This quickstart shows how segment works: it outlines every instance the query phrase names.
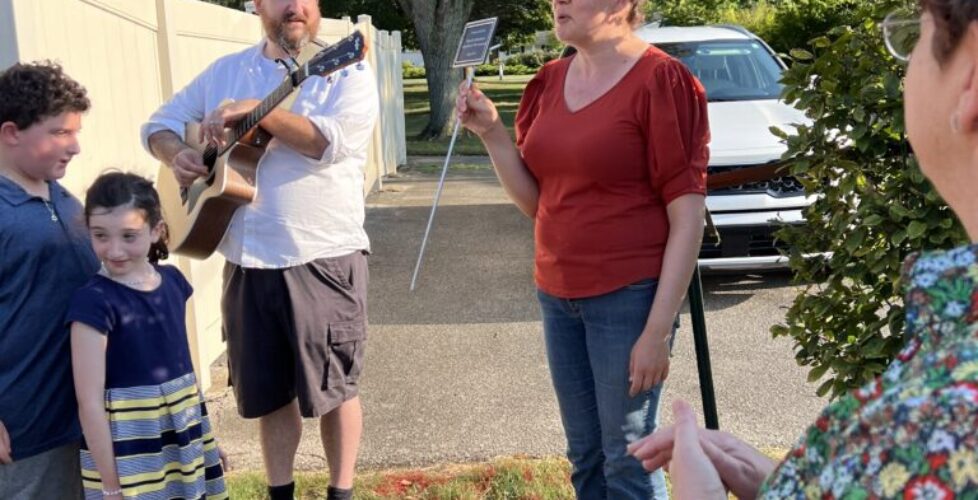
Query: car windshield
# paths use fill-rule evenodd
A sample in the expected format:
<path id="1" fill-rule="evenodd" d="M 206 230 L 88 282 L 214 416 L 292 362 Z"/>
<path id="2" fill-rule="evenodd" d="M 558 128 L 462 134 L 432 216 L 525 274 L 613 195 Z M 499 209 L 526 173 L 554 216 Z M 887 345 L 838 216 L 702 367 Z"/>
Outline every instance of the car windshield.
<path id="1" fill-rule="evenodd" d="M 771 53 L 761 43 L 751 40 L 669 43 L 656 43 L 656 47 L 681 60 L 700 81 L 706 89 L 708 100 L 712 102 L 769 99 L 778 99 L 783 88 L 779 82 L 782 69 Z"/>

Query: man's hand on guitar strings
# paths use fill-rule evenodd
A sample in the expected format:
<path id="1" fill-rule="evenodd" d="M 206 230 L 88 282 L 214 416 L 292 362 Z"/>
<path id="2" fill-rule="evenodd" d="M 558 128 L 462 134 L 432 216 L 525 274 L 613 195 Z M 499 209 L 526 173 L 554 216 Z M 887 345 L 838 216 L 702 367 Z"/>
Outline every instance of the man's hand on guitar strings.
<path id="1" fill-rule="evenodd" d="M 208 168 L 204 165 L 202 154 L 193 148 L 187 147 L 176 154 L 173 158 L 171 168 L 178 182 L 181 187 L 189 187 L 196 178 L 206 176 L 209 172 Z"/>
<path id="2" fill-rule="evenodd" d="M 198 140 L 202 143 L 208 143 L 223 149 L 227 144 L 227 136 L 226 129 L 244 117 L 262 102 L 254 98 L 242 100 L 226 102 L 207 115 L 201 124 Z"/>

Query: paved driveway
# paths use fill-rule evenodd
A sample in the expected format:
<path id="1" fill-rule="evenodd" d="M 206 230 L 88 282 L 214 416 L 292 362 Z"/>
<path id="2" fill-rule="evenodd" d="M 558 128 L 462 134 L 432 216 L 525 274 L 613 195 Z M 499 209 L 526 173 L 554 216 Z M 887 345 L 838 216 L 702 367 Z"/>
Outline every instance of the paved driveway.
<path id="1" fill-rule="evenodd" d="M 408 288 L 438 176 L 408 173 L 384 182 L 384 190 L 368 198 L 367 228 L 372 241 L 369 345 L 362 387 L 366 423 L 360 463 L 368 468 L 481 460 L 501 455 L 562 455 L 565 446 L 547 369 L 532 278 L 532 223 L 508 203 L 492 173 L 478 170 L 449 175 L 417 289 L 413 294 Z M 717 276 L 704 278 L 705 301 L 721 427 L 763 447 L 787 448 L 826 402 L 814 396 L 815 386 L 805 382 L 806 372 L 794 364 L 790 340 L 772 340 L 767 328 L 782 318 L 796 291 L 785 274 L 757 276 Z M 237 467 L 260 469 L 256 425 L 237 418 L 228 392 L 217 389 L 214 411 L 218 433 Z M 684 312 L 663 402 L 679 396 L 699 405 L 699 393 L 688 313 Z M 326 468 L 315 421 L 305 427 L 298 467 L 309 469 Z M 669 420 L 668 404 L 662 418 Z"/>

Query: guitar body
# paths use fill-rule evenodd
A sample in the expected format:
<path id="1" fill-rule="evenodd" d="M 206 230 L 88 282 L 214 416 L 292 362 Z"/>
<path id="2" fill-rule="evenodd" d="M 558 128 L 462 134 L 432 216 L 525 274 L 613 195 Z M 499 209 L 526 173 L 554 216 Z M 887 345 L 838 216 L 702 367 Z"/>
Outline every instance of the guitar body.
<path id="1" fill-rule="evenodd" d="M 257 166 L 265 148 L 239 141 L 224 154 L 216 158 L 210 176 L 197 179 L 187 190 L 185 203 L 175 176 L 168 166 L 161 166 L 157 179 L 163 214 L 168 226 L 169 250 L 174 253 L 200 259 L 206 258 L 214 252 L 225 234 L 237 208 L 252 201 L 256 193 Z M 187 125 L 185 142 L 196 150 L 203 152 L 207 145 L 196 142 L 199 124 L 191 123 Z"/>

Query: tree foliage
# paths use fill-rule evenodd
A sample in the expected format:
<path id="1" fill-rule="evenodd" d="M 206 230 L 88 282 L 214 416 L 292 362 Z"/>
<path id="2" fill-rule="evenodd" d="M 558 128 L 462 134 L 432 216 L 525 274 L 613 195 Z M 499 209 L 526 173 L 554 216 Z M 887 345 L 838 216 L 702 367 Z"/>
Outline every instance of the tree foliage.
<path id="1" fill-rule="evenodd" d="M 779 52 L 786 52 L 794 48 L 806 48 L 810 39 L 824 35 L 832 28 L 861 22 L 859 7 L 864 4 L 864 0 L 653 0 L 649 5 L 648 18 L 661 20 L 663 25 L 682 26 L 717 24 L 740 24 L 759 36 Z"/>
<path id="2" fill-rule="evenodd" d="M 447 135 L 458 85 L 461 79 L 461 72 L 452 68 L 453 59 L 465 24 L 471 13 L 476 0 L 396 0 L 414 24 L 416 36 L 424 61 L 430 106 L 429 121 L 417 138 L 435 140 Z"/>
<path id="3" fill-rule="evenodd" d="M 370 15 L 374 26 L 382 30 L 401 32 L 402 46 L 409 48 L 417 48 L 417 40 L 411 23 L 399 5 L 395 0 L 320 0 L 320 6 L 323 17 L 330 18 L 340 18 L 348 15 L 355 23 L 358 16 L 362 14 Z"/>
<path id="4" fill-rule="evenodd" d="M 544 31 L 552 29 L 553 23 L 551 8 L 549 0 L 482 0 L 475 3 L 471 19 L 479 19 L 498 16 L 497 35 L 504 49 L 511 50 L 530 42 L 537 31 Z"/>
<path id="5" fill-rule="evenodd" d="M 243 7 L 246 0 L 203 0 L 206 2 L 219 5 L 226 7 L 235 9 L 239 10 L 243 10 Z"/>
<path id="6" fill-rule="evenodd" d="M 529 42 L 536 31 L 549 30 L 552 26 L 552 17 L 548 0 L 482 0 L 474 3 L 469 20 L 495 17 L 499 18 L 496 35 L 505 48 L 515 47 Z M 361 14 L 371 15 L 375 26 L 381 29 L 392 31 L 397 30 L 402 32 L 402 44 L 407 48 L 415 49 L 419 48 L 412 19 L 405 12 L 398 0 L 321 0 L 320 5 L 324 17 L 338 18 L 344 16 L 349 16 L 354 19 Z"/>
<path id="7" fill-rule="evenodd" d="M 903 67 L 885 52 L 877 22 L 893 7 L 904 2 L 892 0 L 865 0 L 859 11 L 860 24 L 832 29 L 829 35 L 813 40 L 812 51 L 793 50 L 794 63 L 784 76 L 786 101 L 805 111 L 814 123 L 799 127 L 795 135 L 779 134 L 787 141 L 790 170 L 810 192 L 819 194 L 818 200 L 805 211 L 807 227 L 784 227 L 777 235 L 791 247 L 790 262 L 800 281 L 809 285 L 795 298 L 783 324 L 771 328 L 774 335 L 794 338 L 797 363 L 810 367 L 809 381 L 823 380 L 817 393 L 837 396 L 882 372 L 903 344 L 904 312 L 900 274 L 903 261 L 910 252 L 927 248 L 945 248 L 966 242 L 966 235 L 953 215 L 921 174 L 905 140 L 902 100 Z M 831 256 L 806 260 L 801 255 L 829 251 Z"/>

